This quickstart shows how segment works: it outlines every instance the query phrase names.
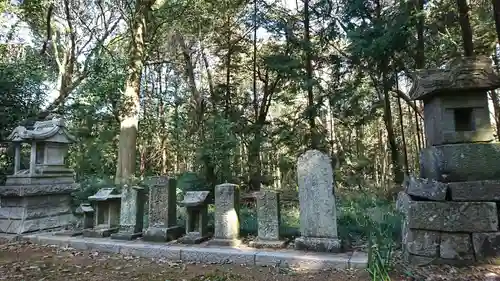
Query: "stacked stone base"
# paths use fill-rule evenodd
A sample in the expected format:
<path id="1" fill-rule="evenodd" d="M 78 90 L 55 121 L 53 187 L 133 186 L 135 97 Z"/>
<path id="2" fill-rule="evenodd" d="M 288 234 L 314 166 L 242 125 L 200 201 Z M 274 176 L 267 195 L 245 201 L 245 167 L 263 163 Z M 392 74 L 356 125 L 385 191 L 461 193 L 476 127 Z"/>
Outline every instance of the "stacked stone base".
<path id="1" fill-rule="evenodd" d="M 429 264 L 440 264 L 465 265 L 479 263 L 488 263 L 500 256 L 500 234 L 497 201 L 500 197 L 500 181 L 481 181 L 446 183 L 421 179 L 410 179 L 406 192 L 401 192 L 398 201 L 398 207 L 403 213 L 405 217 L 403 225 L 403 239 L 404 255 L 407 262 L 418 265 Z M 487 199 L 492 201 L 486 202 L 481 202 Z"/>
<path id="2" fill-rule="evenodd" d="M 5 186 L 0 188 L 0 194 L 1 198 L 0 207 L 0 233 L 18 234 L 64 227 L 70 224 L 74 219 L 70 208 L 71 198 L 70 193 L 76 187 L 72 184 L 60 184 L 49 185 L 51 186 L 39 185 L 25 185 L 21 186 L 13 185 Z"/>

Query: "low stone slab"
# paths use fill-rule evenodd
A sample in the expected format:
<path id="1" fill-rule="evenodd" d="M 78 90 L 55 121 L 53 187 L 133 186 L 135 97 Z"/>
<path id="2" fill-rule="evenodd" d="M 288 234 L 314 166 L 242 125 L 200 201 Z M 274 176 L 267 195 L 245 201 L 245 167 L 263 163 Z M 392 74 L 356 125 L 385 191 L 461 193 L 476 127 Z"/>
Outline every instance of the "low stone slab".
<path id="1" fill-rule="evenodd" d="M 58 215 L 33 219 L 23 220 L 0 219 L 0 232 L 14 234 L 20 234 L 42 230 L 45 230 L 57 228 L 70 224 L 74 217 L 72 214 L 61 214 L 63 215 Z"/>
<path id="2" fill-rule="evenodd" d="M 436 201 L 445 201 L 448 188 L 446 184 L 435 180 L 422 178 L 408 177 L 408 185 L 406 189 L 406 193 L 410 195 L 425 199 Z"/>
<path id="3" fill-rule="evenodd" d="M 488 180 L 484 181 L 475 181 L 459 182 L 447 183 L 451 194 L 451 199 L 454 201 L 500 201 L 500 180 Z"/>
<path id="4" fill-rule="evenodd" d="M 295 248 L 298 250 L 303 250 L 319 252 L 327 252 L 336 253 L 340 252 L 341 248 L 341 243 L 339 239 L 335 238 L 327 238 L 307 237 L 304 236 L 295 238 Z"/>
<path id="5" fill-rule="evenodd" d="M 485 232 L 498 231 L 498 221 L 496 204 L 492 202 L 442 202 L 420 201 L 412 201 L 409 206 L 408 218 L 408 228 L 452 232 Z"/>
<path id="6" fill-rule="evenodd" d="M 440 257 L 444 259 L 467 260 L 474 261 L 474 256 L 471 237 L 470 234 L 458 233 L 442 233 L 441 236 L 440 253 Z"/>
<path id="7" fill-rule="evenodd" d="M 73 182 L 67 183 L 46 184 L 34 185 L 5 185 L 0 188 L 0 196 L 10 197 L 27 196 L 45 195 L 54 194 L 68 194 L 74 191 L 78 188 L 78 184 Z"/>
<path id="8" fill-rule="evenodd" d="M 496 232 L 492 233 L 472 233 L 472 241 L 475 254 L 477 261 L 486 261 L 500 257 L 500 232 Z"/>
<path id="9" fill-rule="evenodd" d="M 439 232 L 422 230 L 407 229 L 406 234 L 406 250 L 411 254 L 430 257 L 437 257 L 440 240 L 440 236 L 441 236 Z"/>
<path id="10" fill-rule="evenodd" d="M 65 237 L 55 236 L 45 233 L 40 234 L 23 235 L 22 239 L 33 243 L 55 245 L 62 247 L 71 247 L 80 250 L 84 250 L 97 251 L 150 258 L 164 258 L 174 260 L 191 261 L 207 263 L 229 263 L 264 266 L 296 267 L 313 270 L 341 269 L 350 268 L 366 268 L 368 258 L 366 254 L 361 252 L 336 254 L 306 253 L 301 251 L 289 250 L 282 250 L 278 251 L 272 250 L 237 249 L 225 247 L 219 248 L 215 248 L 199 246 L 183 246 L 169 245 L 154 243 L 145 243 L 134 241 L 126 241 L 105 239 L 74 237 Z"/>
<path id="11" fill-rule="evenodd" d="M 273 248 L 277 249 L 286 247 L 287 243 L 287 241 L 279 240 L 267 240 L 257 239 L 248 243 L 250 247 L 259 248 Z"/>

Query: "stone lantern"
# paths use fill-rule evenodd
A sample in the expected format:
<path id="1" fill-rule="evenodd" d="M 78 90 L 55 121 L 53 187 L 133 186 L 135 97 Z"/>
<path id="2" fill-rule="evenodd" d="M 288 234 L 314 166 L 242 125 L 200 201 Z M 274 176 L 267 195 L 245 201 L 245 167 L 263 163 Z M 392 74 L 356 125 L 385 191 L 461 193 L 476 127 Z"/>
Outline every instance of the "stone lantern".
<path id="1" fill-rule="evenodd" d="M 407 176 L 404 184 L 405 190 L 399 194 L 397 205 L 404 215 L 403 232 L 403 245 L 406 260 L 413 264 L 442 263 L 449 264 L 468 264 L 487 261 L 491 257 L 500 256 L 500 232 L 497 205 L 500 201 L 500 144 L 494 141 L 494 131 L 490 122 L 490 113 L 488 107 L 488 91 L 500 88 L 500 78 L 492 69 L 490 59 L 482 57 L 474 58 L 458 58 L 446 64 L 444 68 L 419 72 L 415 77 L 410 97 L 415 100 L 422 100 L 424 104 L 424 121 L 426 144 L 420 155 L 420 177 Z"/>
<path id="2" fill-rule="evenodd" d="M 73 171 L 65 166 L 65 158 L 69 145 L 76 140 L 66 129 L 63 118 L 54 118 L 50 120 L 36 122 L 32 128 L 28 129 L 22 126 L 17 126 L 8 138 L 15 146 L 14 174 L 7 177 L 6 186 L 0 186 L 1 207 L 0 212 L 0 232 L 20 234 L 27 232 L 63 227 L 69 225 L 73 218 L 70 207 L 71 198 L 70 194 L 77 188 L 73 176 Z M 21 170 L 21 143 L 27 143 L 31 145 L 31 149 L 29 169 Z"/>
<path id="3" fill-rule="evenodd" d="M 94 207 L 94 228 L 87 228 L 83 230 L 83 237 L 108 237 L 112 234 L 118 232 L 120 223 L 120 205 L 122 196 L 116 189 L 111 187 L 112 188 L 101 188 L 96 194 L 89 196 L 88 200 L 92 202 Z"/>

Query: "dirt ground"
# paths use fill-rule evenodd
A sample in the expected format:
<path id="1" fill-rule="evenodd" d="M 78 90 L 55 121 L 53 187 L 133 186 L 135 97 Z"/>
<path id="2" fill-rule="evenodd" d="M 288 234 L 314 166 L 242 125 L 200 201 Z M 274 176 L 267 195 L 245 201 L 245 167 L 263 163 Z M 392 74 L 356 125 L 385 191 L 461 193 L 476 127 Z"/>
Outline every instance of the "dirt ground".
<path id="1" fill-rule="evenodd" d="M 370 280 L 367 272 L 363 270 L 351 271 L 300 272 L 284 269 L 268 267 L 249 267 L 238 265 L 216 265 L 192 264 L 162 260 L 157 260 L 92 252 L 85 252 L 68 249 L 36 245 L 24 242 L 10 243 L 3 242 L 0 246 L 0 280 L 16 281 L 24 281 L 32 280 L 41 281 L 65 281 L 69 280 L 88 281 L 127 281 L 131 280 L 158 281 L 249 281 L 277 281 L 288 280 L 293 281 L 312 280 L 319 281 L 334 280 L 343 281 L 347 280 L 358 281 Z"/>

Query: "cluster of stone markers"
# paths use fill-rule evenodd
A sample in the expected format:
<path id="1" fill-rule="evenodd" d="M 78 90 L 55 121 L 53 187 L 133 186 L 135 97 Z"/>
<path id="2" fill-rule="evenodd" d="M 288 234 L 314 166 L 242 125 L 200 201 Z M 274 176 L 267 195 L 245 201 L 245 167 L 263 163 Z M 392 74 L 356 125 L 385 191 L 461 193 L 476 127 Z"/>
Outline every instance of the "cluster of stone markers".
<path id="1" fill-rule="evenodd" d="M 91 209 L 88 205 L 82 206 L 84 220 L 83 237 L 105 237 L 109 236 L 113 239 L 130 240 L 142 236 L 145 241 L 165 242 L 177 239 L 181 244 L 198 244 L 208 240 L 208 245 L 225 246 L 237 246 L 241 243 L 239 217 L 239 189 L 238 185 L 228 183 L 217 185 L 215 189 L 215 226 L 212 240 L 207 230 L 208 218 L 208 191 L 190 191 L 185 193 L 184 199 L 178 204 L 186 208 L 186 224 L 183 233 L 181 227 L 177 225 L 176 207 L 177 203 L 175 180 L 164 177 L 153 177 L 148 180 L 149 192 L 149 226 L 143 231 L 143 219 L 144 193 L 142 188 L 125 186 L 120 194 L 113 188 L 103 188 L 94 195 L 89 197 L 95 208 Z M 340 252 L 340 243 L 337 236 L 335 201 L 333 189 L 333 176 L 330 157 L 315 150 L 304 153 L 298 160 L 299 197 L 301 214 L 300 223 L 302 236 L 295 240 L 295 248 L 325 252 Z M 259 248 L 284 248 L 287 242 L 280 234 L 280 197 L 278 192 L 270 190 L 261 190 L 257 195 L 258 236 L 249 246 Z M 60 232 L 59 235 L 70 234 L 69 232 Z"/>
<path id="2" fill-rule="evenodd" d="M 491 68 L 491 61 L 487 58 L 461 58 L 451 62 L 443 69 L 429 71 L 418 75 L 411 92 L 411 98 L 424 100 L 425 130 L 426 142 L 428 146 L 421 151 L 420 178 L 408 177 L 405 181 L 405 191 L 399 194 L 397 206 L 404 214 L 403 233 L 403 242 L 405 257 L 408 262 L 415 264 L 440 263 L 451 264 L 467 264 L 487 261 L 500 255 L 500 234 L 498 212 L 500 200 L 500 143 L 494 143 L 494 131 L 491 126 L 488 105 L 488 91 L 500 87 L 500 79 Z"/>
<path id="3" fill-rule="evenodd" d="M 75 191 L 78 187 L 73 178 L 73 171 L 64 166 L 68 145 L 75 140 L 65 128 L 63 119 L 56 118 L 46 121 L 36 122 L 33 128 L 17 127 L 9 137 L 16 147 L 14 175 L 8 176 L 6 185 L 0 187 L 0 233 L 20 234 L 42 230 L 61 229 L 54 234 L 61 235 L 92 237 L 109 237 L 113 239 L 130 240 L 141 237 L 146 241 L 166 242 L 177 239 L 180 243 L 197 244 L 209 240 L 210 245 L 233 246 L 240 244 L 239 205 L 239 186 L 227 183 L 215 186 L 215 225 L 213 234 L 207 232 L 209 191 L 185 192 L 183 201 L 178 204 L 186 209 L 187 216 L 185 228 L 177 226 L 177 201 L 175 180 L 165 177 L 153 177 L 148 179 L 149 194 L 145 194 L 144 189 L 137 186 L 123 186 L 120 193 L 114 187 L 100 189 L 97 193 L 87 198 L 89 203 L 82 204 L 76 211 L 82 218 L 80 224 L 69 227 L 75 219 L 71 211 L 71 192 Z M 333 176 L 331 160 L 327 155 L 312 149 L 298 159 L 298 171 L 300 214 L 300 229 L 302 236 L 295 240 L 295 248 L 337 253 L 340 249 L 337 231 Z M 280 197 L 278 192 L 270 190 L 261 190 L 257 197 L 258 237 L 250 245 L 258 248 L 263 247 L 281 248 L 287 244 L 280 234 Z M 31 144 L 30 166 L 28 170 L 21 170 L 21 145 L 24 141 Z M 148 201 L 148 227 L 143 230 L 146 199 Z"/>

